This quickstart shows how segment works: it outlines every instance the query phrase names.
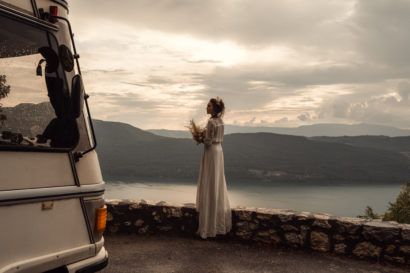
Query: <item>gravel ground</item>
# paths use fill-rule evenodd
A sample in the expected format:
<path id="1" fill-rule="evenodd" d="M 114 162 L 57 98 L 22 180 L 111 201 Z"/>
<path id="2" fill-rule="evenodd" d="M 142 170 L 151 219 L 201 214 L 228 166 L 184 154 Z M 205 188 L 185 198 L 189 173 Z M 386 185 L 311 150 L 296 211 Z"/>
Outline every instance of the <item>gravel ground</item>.
<path id="1" fill-rule="evenodd" d="M 222 239 L 205 240 L 167 235 L 157 235 L 147 236 L 130 234 L 132 235 L 111 235 L 105 236 L 105 246 L 109 254 L 109 265 L 101 272 L 106 273 L 151 272 L 159 273 L 166 272 L 191 272 L 199 273 L 204 272 L 208 273 L 231 272 L 279 272 L 283 273 L 290 272 L 307 272 L 318 273 L 322 272 L 365 273 L 383 273 L 387 272 L 410 273 L 410 267 L 401 266 L 399 267 L 332 255 L 300 250 L 277 249 L 259 245 L 250 245 L 237 242 L 233 242 Z"/>

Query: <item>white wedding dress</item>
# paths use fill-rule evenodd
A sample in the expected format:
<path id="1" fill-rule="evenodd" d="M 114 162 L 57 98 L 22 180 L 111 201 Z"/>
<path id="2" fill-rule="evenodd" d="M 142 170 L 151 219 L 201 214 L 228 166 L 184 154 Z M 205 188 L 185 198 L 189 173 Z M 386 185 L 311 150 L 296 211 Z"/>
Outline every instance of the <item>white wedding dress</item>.
<path id="1" fill-rule="evenodd" d="M 224 160 L 221 142 L 223 141 L 224 129 L 224 124 L 221 118 L 210 118 L 207 125 L 206 136 L 204 140 L 204 148 L 201 160 L 196 199 L 196 208 L 199 213 L 199 222 L 198 233 L 201 238 L 214 237 L 218 234 L 225 234 L 230 231 L 232 226 L 231 211 L 227 191 L 224 169 Z"/>

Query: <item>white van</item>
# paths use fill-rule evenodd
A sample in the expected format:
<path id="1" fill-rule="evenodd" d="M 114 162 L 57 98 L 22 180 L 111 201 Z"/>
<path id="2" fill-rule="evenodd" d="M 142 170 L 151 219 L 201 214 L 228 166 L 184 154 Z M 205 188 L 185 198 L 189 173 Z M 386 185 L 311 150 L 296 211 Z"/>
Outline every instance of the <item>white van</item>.
<path id="1" fill-rule="evenodd" d="M 76 51 L 70 24 L 67 18 L 68 4 L 63 0 L 0 0 L 0 272 L 95 272 L 107 266 L 108 258 L 102 234 L 104 230 L 107 213 L 103 198 L 104 188 L 100 167 L 95 149 L 96 143 L 78 61 L 79 56 Z"/>

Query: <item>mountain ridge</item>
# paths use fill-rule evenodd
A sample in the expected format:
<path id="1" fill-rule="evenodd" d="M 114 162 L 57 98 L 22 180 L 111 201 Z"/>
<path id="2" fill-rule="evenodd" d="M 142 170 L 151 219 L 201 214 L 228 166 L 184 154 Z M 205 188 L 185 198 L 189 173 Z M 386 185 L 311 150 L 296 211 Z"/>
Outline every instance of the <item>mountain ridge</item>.
<path id="1" fill-rule="evenodd" d="M 340 136 L 349 136 L 372 135 L 383 135 L 392 137 L 405 136 L 410 136 L 410 130 L 397 128 L 392 126 L 379 125 L 362 123 L 358 124 L 350 124 L 352 125 L 344 124 L 322 123 L 321 124 L 305 125 L 293 128 L 281 127 L 253 127 L 247 126 L 225 125 L 225 134 L 240 133 L 250 133 L 265 132 L 290 135 L 294 135 L 310 137 L 323 136 L 331 136 L 335 137 Z M 181 138 L 189 138 L 191 137 L 188 131 L 180 130 L 154 129 L 149 129 L 148 131 L 155 134 L 168 137 Z"/>
<path id="2" fill-rule="evenodd" d="M 410 159 L 395 150 L 382 150 L 373 148 L 308 138 L 301 136 L 284 135 L 269 133 L 236 133 L 227 135 L 223 144 L 225 160 L 225 169 L 228 183 L 239 183 L 236 181 L 248 181 L 268 183 L 290 182 L 303 183 L 315 182 L 324 183 L 346 182 L 351 183 L 402 183 L 410 177 Z M 141 138 L 137 136 L 131 141 L 116 141 L 112 134 L 107 134 L 107 128 L 103 131 L 99 129 L 99 125 L 108 126 L 102 121 L 96 123 L 97 140 L 101 144 L 97 147 L 104 176 L 108 179 L 125 179 L 129 178 L 146 179 L 167 179 L 196 181 L 198 173 L 202 149 L 201 145 L 197 146 L 189 139 L 152 136 L 148 138 Z M 116 130 L 120 130 L 124 126 L 128 128 L 127 124 L 117 125 Z M 142 129 L 133 131 L 148 136 Z"/>

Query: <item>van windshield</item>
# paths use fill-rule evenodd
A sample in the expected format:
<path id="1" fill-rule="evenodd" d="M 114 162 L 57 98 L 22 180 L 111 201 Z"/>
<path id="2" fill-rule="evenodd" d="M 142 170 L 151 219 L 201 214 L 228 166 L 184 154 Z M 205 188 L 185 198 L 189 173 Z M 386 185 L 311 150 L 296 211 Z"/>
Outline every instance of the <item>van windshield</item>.
<path id="1" fill-rule="evenodd" d="M 0 147 L 10 146 L 27 146 L 51 148 L 72 148 L 78 143 L 79 135 L 75 118 L 70 117 L 70 94 L 65 73 L 60 63 L 58 54 L 59 50 L 57 40 L 50 32 L 33 27 L 7 17 L 0 17 L 0 76 Z"/>

